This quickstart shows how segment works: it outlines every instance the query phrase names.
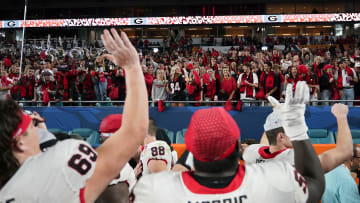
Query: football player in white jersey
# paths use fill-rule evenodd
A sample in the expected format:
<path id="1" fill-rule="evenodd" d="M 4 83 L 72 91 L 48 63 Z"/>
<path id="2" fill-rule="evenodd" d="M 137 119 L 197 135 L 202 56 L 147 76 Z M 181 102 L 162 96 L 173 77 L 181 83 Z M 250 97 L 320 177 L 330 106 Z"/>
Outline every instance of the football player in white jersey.
<path id="1" fill-rule="evenodd" d="M 129 194 L 136 183 L 136 179 L 134 171 L 132 167 L 127 163 L 116 178 L 114 179 L 96 201 L 96 203 L 124 203 L 129 202 Z M 110 137 L 121 127 L 122 121 L 122 114 L 112 114 L 105 117 L 101 122 L 99 130 L 101 133 L 100 139 L 100 143 L 104 142 Z"/>
<path id="2" fill-rule="evenodd" d="M 170 147 L 165 141 L 157 140 L 156 139 L 156 126 L 152 125 L 150 125 L 148 135 L 145 137 L 144 142 L 144 146 L 141 152 L 140 156 L 140 160 L 139 164 L 141 164 L 142 168 L 142 176 L 146 175 L 170 170 L 172 166 L 172 153 Z"/>
<path id="3" fill-rule="evenodd" d="M 253 144 L 249 146 L 244 150 L 243 154 L 243 158 L 246 164 L 257 163 L 262 163 L 271 160 L 277 161 L 278 160 L 282 160 L 286 161 L 292 165 L 294 165 L 294 152 L 292 148 L 292 145 L 290 140 L 285 133 L 280 120 L 276 116 L 274 112 L 269 114 L 265 122 L 264 126 L 265 132 L 269 142 L 269 146 L 261 144 Z"/>
<path id="4" fill-rule="evenodd" d="M 166 172 L 145 176 L 140 179 L 134 189 L 134 202 L 150 202 L 163 203 L 167 202 L 178 203 L 212 202 L 241 203 L 249 202 L 253 203 L 274 202 L 319 202 L 324 189 L 324 177 L 319 160 L 307 136 L 307 128 L 304 117 L 305 109 L 305 104 L 309 99 L 309 90 L 305 82 L 298 82 L 294 98 L 292 94 L 292 85 L 288 86 L 286 104 L 281 104 L 276 101 L 274 109 L 275 113 L 282 115 L 282 122 L 287 124 L 284 128 L 293 144 L 295 151 L 295 168 L 285 162 L 270 162 L 262 164 L 239 165 L 238 161 L 240 148 L 239 140 L 240 132 L 235 121 L 223 108 L 202 109 L 195 112 L 192 118 L 185 136 L 186 148 L 193 154 L 195 171 L 181 172 L 183 173 Z M 291 123 L 295 125 L 287 125 Z"/>
<path id="5" fill-rule="evenodd" d="M 32 119 L 27 115 L 23 114 L 18 105 L 13 101 L 0 101 L 0 202 L 10 202 L 65 203 L 94 202 L 129 160 L 143 141 L 148 127 L 148 103 L 146 87 L 137 52 L 124 32 L 119 35 L 116 30 L 112 28 L 111 33 L 106 29 L 101 37 L 106 49 L 111 53 L 104 56 L 115 64 L 124 68 L 126 72 L 126 81 L 127 91 L 121 128 L 116 132 L 99 147 L 96 153 L 86 142 L 75 140 L 66 140 L 57 144 L 45 152 L 40 152 L 38 134 L 32 123 Z"/>
<path id="6" fill-rule="evenodd" d="M 269 145 L 263 144 L 255 144 L 248 147 L 243 154 L 244 161 L 247 163 L 260 163 L 268 161 L 286 161 L 293 165 L 294 163 L 294 150 L 292 149 L 292 145 L 285 133 L 280 119 L 272 112 L 267 118 L 264 125 L 265 135 L 262 139 L 263 142 L 268 141 Z M 337 135 L 337 143 L 335 148 L 324 152 L 319 155 L 321 165 L 325 173 L 326 173 L 340 165 L 344 162 L 352 157 L 353 153 L 353 143 L 350 129 L 347 120 L 348 108 L 346 105 L 338 103 L 333 105 L 331 109 L 332 114 L 334 115 L 337 121 L 338 132 Z"/>

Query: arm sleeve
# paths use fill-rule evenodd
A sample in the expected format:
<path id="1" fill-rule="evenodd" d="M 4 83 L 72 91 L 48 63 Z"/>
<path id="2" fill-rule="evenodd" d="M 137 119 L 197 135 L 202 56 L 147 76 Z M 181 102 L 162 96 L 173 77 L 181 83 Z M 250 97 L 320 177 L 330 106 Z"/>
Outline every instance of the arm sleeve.
<path id="1" fill-rule="evenodd" d="M 257 152 L 260 146 L 261 145 L 254 144 L 249 146 L 248 146 L 244 152 L 243 151 L 243 156 L 242 156 L 244 161 L 245 161 L 246 164 L 255 163 L 256 163 L 256 160 L 258 156 L 257 157 L 258 153 L 259 152 Z"/>
<path id="2" fill-rule="evenodd" d="M 86 181 L 93 175 L 95 168 L 96 164 L 97 154 L 95 150 L 85 141 L 71 140 L 66 140 L 59 144 L 58 145 L 62 148 L 62 152 L 67 152 L 64 157 L 63 176 L 65 180 L 73 191 L 78 191 L 85 186 Z"/>
<path id="3" fill-rule="evenodd" d="M 241 73 L 238 78 L 237 83 L 237 84 L 241 84 L 242 77 L 242 73 Z"/>
<path id="4" fill-rule="evenodd" d="M 257 76 L 254 72 L 253 74 L 253 84 L 259 83 L 259 81 Z"/>
<path id="5" fill-rule="evenodd" d="M 266 170 L 267 183 L 271 185 L 278 190 L 287 193 L 292 193 L 296 202 L 307 202 L 309 192 L 305 178 L 292 166 L 288 163 L 284 162 L 270 162 L 268 163 L 262 164 Z M 272 167 L 274 169 L 268 169 Z M 275 170 L 275 175 L 274 173 Z"/>
<path id="6" fill-rule="evenodd" d="M 351 69 L 353 73 L 354 78 L 358 78 L 357 75 L 356 71 L 352 68 Z"/>

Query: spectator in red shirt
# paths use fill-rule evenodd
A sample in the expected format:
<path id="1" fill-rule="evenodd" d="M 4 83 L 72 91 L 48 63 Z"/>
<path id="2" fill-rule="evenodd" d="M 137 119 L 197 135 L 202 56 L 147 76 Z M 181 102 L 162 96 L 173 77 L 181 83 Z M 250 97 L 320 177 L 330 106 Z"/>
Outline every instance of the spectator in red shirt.
<path id="1" fill-rule="evenodd" d="M 204 99 L 206 101 L 213 101 L 216 93 L 216 80 L 214 70 L 210 68 L 208 68 L 206 73 L 202 76 L 203 81 L 203 85 Z"/>
<path id="2" fill-rule="evenodd" d="M 68 82 L 68 100 L 71 101 L 78 100 L 80 98 L 80 94 L 77 86 L 78 82 L 78 71 L 77 71 L 74 66 L 72 69 L 65 74 L 65 76 Z"/>
<path id="3" fill-rule="evenodd" d="M 12 64 L 12 63 L 10 59 L 10 55 L 8 55 L 4 60 L 4 62 L 3 63 L 5 67 L 10 68 Z"/>
<path id="4" fill-rule="evenodd" d="M 16 100 L 20 100 L 20 89 L 18 83 L 17 85 L 18 78 L 19 80 L 19 74 L 20 68 L 17 64 L 13 64 L 15 65 L 12 65 L 10 75 L 9 73 L 9 78 L 13 81 L 14 85 L 11 87 L 10 91 L 12 99 Z"/>
<path id="5" fill-rule="evenodd" d="M 278 84 L 280 79 L 277 75 L 276 76 L 272 70 L 272 66 L 271 62 L 267 62 L 265 63 L 264 64 L 264 70 L 261 75 L 260 78 L 260 91 L 263 91 L 265 98 L 269 96 L 273 96 L 273 97 L 277 96 L 273 93 L 275 93 L 278 88 L 279 90 Z"/>
<path id="6" fill-rule="evenodd" d="M 271 59 L 272 60 L 274 64 L 280 64 L 280 56 L 277 50 L 275 49 L 274 48 Z"/>
<path id="7" fill-rule="evenodd" d="M 231 77 L 229 68 L 226 64 L 222 69 L 221 81 L 220 86 L 220 92 L 219 99 L 222 100 L 232 100 L 236 90 L 236 83 L 234 78 L 232 77 Z"/>
<path id="8" fill-rule="evenodd" d="M 322 61 L 321 56 L 316 56 L 314 60 L 315 60 L 312 66 L 312 69 L 315 74 L 316 74 L 319 79 L 322 74 L 321 64 L 322 65 L 321 59 Z"/>
<path id="9" fill-rule="evenodd" d="M 307 83 L 309 87 L 310 91 L 310 99 L 313 100 L 317 100 L 321 97 L 320 96 L 319 79 L 317 75 L 313 70 L 312 68 L 308 68 L 308 73 L 305 78 L 304 76 L 303 78 Z"/>
<path id="10" fill-rule="evenodd" d="M 145 81 L 147 89 L 148 96 L 150 99 L 151 95 L 153 81 L 155 77 L 154 76 L 154 72 L 153 67 L 150 63 L 147 67 L 144 65 L 142 65 L 142 69 L 144 74 Z"/>
<path id="11" fill-rule="evenodd" d="M 303 79 L 299 73 L 298 72 L 298 68 L 296 66 L 292 66 L 290 70 L 290 74 L 287 74 L 285 77 L 285 86 L 286 88 L 287 84 L 291 83 L 293 86 L 295 90 L 296 86 L 296 85 L 298 81 L 302 81 Z"/>
<path id="12" fill-rule="evenodd" d="M 95 99 L 95 97 L 94 84 L 93 84 L 91 72 L 89 68 L 88 67 L 84 73 L 83 73 L 84 75 L 79 81 L 82 86 L 81 96 L 82 100 L 87 101 L 89 101 Z"/>
<path id="13" fill-rule="evenodd" d="M 10 91 L 11 86 L 12 88 L 12 81 L 9 77 L 8 79 L 8 74 L 6 70 L 3 68 L 1 69 L 0 82 L 0 100 L 4 100 L 10 98 L 11 98 Z"/>
<path id="14" fill-rule="evenodd" d="M 187 81 L 186 87 L 188 91 L 189 99 L 189 101 L 201 101 L 202 99 L 202 98 L 201 79 L 198 73 L 198 72 L 194 71 L 191 71 L 188 78 L 186 78 L 186 83 Z M 195 103 L 194 106 L 198 106 L 201 104 L 199 103 Z"/>

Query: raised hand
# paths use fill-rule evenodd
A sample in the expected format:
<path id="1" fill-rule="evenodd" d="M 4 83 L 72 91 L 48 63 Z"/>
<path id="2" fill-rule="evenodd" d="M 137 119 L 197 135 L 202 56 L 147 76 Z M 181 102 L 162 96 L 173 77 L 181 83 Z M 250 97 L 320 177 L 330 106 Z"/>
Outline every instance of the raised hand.
<path id="1" fill-rule="evenodd" d="M 348 111 L 348 106 L 343 104 L 337 103 L 333 105 L 331 109 L 332 114 L 337 118 L 340 118 L 347 117 Z"/>
<path id="2" fill-rule="evenodd" d="M 274 97 L 270 96 L 268 98 L 269 101 L 274 107 L 273 111 L 282 122 L 285 132 L 290 139 L 291 140 L 303 140 L 308 138 L 307 133 L 308 128 L 306 124 L 304 115 L 306 107 L 306 104 L 309 100 L 310 96 L 309 89 L 305 81 L 299 81 L 296 86 L 295 95 L 293 95 L 293 85 L 289 83 L 286 90 L 285 103 L 279 103 Z"/>
<path id="3" fill-rule="evenodd" d="M 108 30 L 104 30 L 104 32 L 101 36 L 102 41 L 105 47 L 110 53 L 111 54 L 105 54 L 104 57 L 109 60 L 113 62 L 116 65 L 124 68 L 126 71 L 137 68 L 141 71 L 138 53 L 137 52 L 135 48 L 131 43 L 126 34 L 127 33 L 121 32 L 121 36 L 119 36 L 118 32 L 113 28 L 112 27 L 111 32 L 111 34 Z"/>

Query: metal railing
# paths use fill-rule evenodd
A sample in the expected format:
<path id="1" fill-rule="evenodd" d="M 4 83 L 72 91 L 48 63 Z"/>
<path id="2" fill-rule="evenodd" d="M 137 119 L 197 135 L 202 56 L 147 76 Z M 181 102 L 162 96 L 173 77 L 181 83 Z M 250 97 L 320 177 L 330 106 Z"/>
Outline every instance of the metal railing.
<path id="1" fill-rule="evenodd" d="M 121 104 L 125 104 L 125 101 L 83 101 L 79 100 L 71 101 L 63 101 L 57 102 L 59 101 L 51 100 L 53 101 L 49 101 L 46 105 L 41 101 L 17 101 L 18 103 L 28 107 L 32 106 L 45 107 L 56 106 L 56 104 L 64 104 L 64 107 L 80 107 L 85 103 L 85 107 L 89 107 L 86 104 L 92 104 L 103 107 Z M 310 100 L 308 104 L 308 105 L 313 106 L 326 106 L 330 105 L 334 103 L 359 102 L 360 104 L 360 100 Z M 216 106 L 220 106 L 226 103 L 228 101 L 162 101 L 165 103 L 172 103 L 195 104 L 202 104 L 200 105 L 215 104 Z M 250 106 L 268 106 L 269 102 L 266 100 L 248 100 L 245 99 L 241 100 L 242 104 L 250 104 Z M 239 101 L 235 100 L 234 100 L 230 103 L 235 104 Z M 149 101 L 149 105 L 151 105 L 154 103 L 151 101 Z"/>

